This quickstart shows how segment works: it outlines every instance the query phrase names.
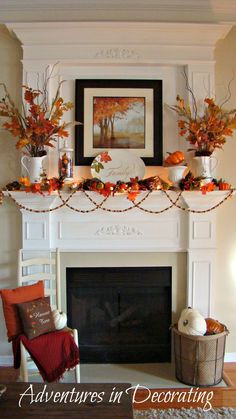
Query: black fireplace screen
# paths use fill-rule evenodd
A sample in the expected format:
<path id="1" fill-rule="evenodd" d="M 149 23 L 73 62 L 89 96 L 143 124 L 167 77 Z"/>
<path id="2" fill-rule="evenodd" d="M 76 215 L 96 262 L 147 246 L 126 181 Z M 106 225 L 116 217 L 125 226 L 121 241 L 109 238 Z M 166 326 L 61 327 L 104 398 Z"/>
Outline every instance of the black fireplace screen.
<path id="1" fill-rule="evenodd" d="M 67 268 L 66 272 L 67 284 L 67 305 L 68 325 L 78 329 L 81 359 L 81 363 L 133 363 L 156 362 L 170 362 L 171 356 L 171 342 L 169 329 L 171 322 L 171 267 L 149 267 L 79 268 Z"/>

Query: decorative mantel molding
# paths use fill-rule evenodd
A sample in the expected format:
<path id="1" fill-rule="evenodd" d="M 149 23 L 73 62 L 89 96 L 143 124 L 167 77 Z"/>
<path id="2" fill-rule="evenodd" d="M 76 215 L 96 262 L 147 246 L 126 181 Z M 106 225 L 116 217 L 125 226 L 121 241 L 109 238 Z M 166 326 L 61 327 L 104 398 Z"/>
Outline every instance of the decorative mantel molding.
<path id="1" fill-rule="evenodd" d="M 95 233 L 95 235 L 102 236 L 118 236 L 122 237 L 127 236 L 139 236 L 143 234 L 140 230 L 134 227 L 130 228 L 129 226 L 116 224 L 112 224 L 105 227 L 103 226 L 98 229 Z"/>
<path id="2" fill-rule="evenodd" d="M 140 55 L 133 49 L 116 47 L 112 47 L 114 48 L 105 48 L 99 49 L 99 51 L 95 54 L 95 58 L 98 59 L 128 59 L 140 59 Z"/>

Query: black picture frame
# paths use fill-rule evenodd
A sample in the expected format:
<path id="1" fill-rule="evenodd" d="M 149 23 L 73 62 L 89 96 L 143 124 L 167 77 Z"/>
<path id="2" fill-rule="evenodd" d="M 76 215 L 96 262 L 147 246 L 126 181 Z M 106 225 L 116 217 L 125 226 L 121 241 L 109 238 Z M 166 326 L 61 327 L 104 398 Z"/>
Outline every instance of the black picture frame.
<path id="1" fill-rule="evenodd" d="M 148 151 L 152 154 L 149 156 L 142 156 L 142 149 L 140 149 L 140 155 L 139 155 L 147 166 L 155 166 L 162 165 L 163 159 L 163 124 L 162 120 L 163 116 L 162 93 L 162 80 L 137 80 L 115 79 L 75 79 L 75 115 L 76 121 L 80 121 L 81 125 L 76 125 L 75 130 L 75 165 L 79 165 L 90 166 L 95 156 L 102 152 L 93 147 L 88 153 L 85 149 L 85 143 L 88 139 L 84 137 L 87 128 L 90 132 L 90 127 L 85 127 L 85 106 L 85 97 L 88 91 L 91 95 L 92 90 L 85 90 L 88 89 L 100 89 L 95 91 L 97 92 L 103 89 L 137 89 L 137 94 L 142 91 L 139 89 L 147 89 L 147 92 L 152 92 L 152 113 L 151 117 L 153 122 L 152 133 L 152 148 Z M 116 97 L 119 90 L 116 90 Z M 92 131 L 92 124 L 86 124 L 91 126 Z M 105 93 L 103 97 L 107 97 Z M 132 151 L 132 147 L 128 149 Z M 139 149 L 136 154 L 139 153 Z"/>

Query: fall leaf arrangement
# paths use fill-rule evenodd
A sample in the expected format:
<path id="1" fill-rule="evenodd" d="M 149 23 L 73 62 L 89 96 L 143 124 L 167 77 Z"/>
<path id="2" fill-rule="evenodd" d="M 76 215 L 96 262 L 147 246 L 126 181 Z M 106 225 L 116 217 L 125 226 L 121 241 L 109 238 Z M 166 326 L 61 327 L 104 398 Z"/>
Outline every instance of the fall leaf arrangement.
<path id="1" fill-rule="evenodd" d="M 203 108 L 200 113 L 197 106 L 197 102 L 194 94 L 189 85 L 185 74 L 186 82 L 186 88 L 190 93 L 192 100 L 192 111 L 188 103 L 187 105 L 184 99 L 178 95 L 176 99 L 177 104 L 173 106 L 167 106 L 179 116 L 178 122 L 179 132 L 180 136 L 185 137 L 191 146 L 187 151 L 194 151 L 196 156 L 209 156 L 217 149 L 222 149 L 222 148 L 226 141 L 226 137 L 232 137 L 233 132 L 236 128 L 236 109 L 228 110 L 224 109 L 223 105 L 228 102 L 230 95 L 230 90 L 229 95 L 221 105 L 217 105 L 214 98 L 206 97 L 203 102 Z"/>
<path id="2" fill-rule="evenodd" d="M 126 194 L 128 200 L 134 202 L 139 194 L 144 191 L 148 191 L 150 192 L 159 190 L 163 191 L 172 190 L 171 186 L 158 176 L 154 176 L 141 180 L 137 178 L 131 178 L 129 182 L 125 182 L 119 181 L 115 183 L 107 182 L 103 182 L 97 178 L 91 178 L 65 185 L 63 177 L 59 178 L 55 177 L 49 179 L 45 176 L 40 183 L 31 183 L 27 177 L 22 177 L 17 181 L 12 182 L 6 185 L 6 190 L 11 191 L 23 191 L 42 195 L 49 194 L 49 195 L 55 191 L 75 192 L 80 191 L 84 192 L 89 191 L 95 192 L 105 197 L 113 196 L 117 194 Z M 195 177 L 190 171 L 180 182 L 180 191 L 189 191 L 198 190 L 202 192 L 202 194 L 216 190 L 221 190 L 225 191 L 229 190 L 233 190 L 231 184 L 221 179 L 214 179 L 213 181 L 203 185 L 201 183 L 202 177 Z"/>
<path id="3" fill-rule="evenodd" d="M 40 157 L 47 154 L 46 147 L 55 147 L 54 143 L 60 138 L 69 136 L 67 129 L 69 125 L 75 125 L 77 122 L 62 122 L 61 120 L 64 113 L 73 107 L 72 102 L 65 102 L 60 95 L 60 88 L 64 80 L 59 83 L 55 97 L 49 106 L 48 99 L 47 88 L 51 73 L 48 77 L 46 68 L 42 90 L 34 89 L 25 85 L 22 86 L 23 90 L 22 111 L 19 110 L 12 99 L 4 83 L 0 83 L 0 87 L 4 90 L 4 96 L 0 101 L 0 116 L 9 118 L 3 124 L 3 128 L 10 132 L 15 137 L 19 137 L 15 147 L 22 151 L 26 155 L 33 157 Z"/>
<path id="4" fill-rule="evenodd" d="M 90 191 L 95 192 L 105 197 L 113 196 L 118 193 L 121 194 L 126 193 L 129 200 L 134 201 L 139 194 L 143 191 L 164 190 L 168 190 L 170 186 L 158 176 L 154 176 L 141 180 L 137 178 L 131 178 L 129 182 L 123 182 L 119 181 L 115 183 L 107 182 L 102 182 L 99 178 L 86 179 L 82 181 L 75 182 L 69 186 L 64 184 L 64 179 L 55 177 L 49 179 L 46 177 L 39 183 L 31 183 L 27 177 L 22 177 L 17 181 L 12 182 L 6 185 L 6 189 L 9 191 L 22 191 L 34 193 L 38 193 L 44 195 L 45 193 L 50 194 L 54 191 L 58 191 L 63 190 L 75 192 L 78 191 Z"/>
<path id="5" fill-rule="evenodd" d="M 213 179 L 212 181 L 205 184 L 202 184 L 202 177 L 195 177 L 190 170 L 185 177 L 181 180 L 179 186 L 182 191 L 188 191 L 201 190 L 202 194 L 206 194 L 207 192 L 211 192 L 215 190 L 225 191 L 227 190 L 231 190 L 233 189 L 230 183 L 229 183 L 221 178 L 222 179 Z"/>

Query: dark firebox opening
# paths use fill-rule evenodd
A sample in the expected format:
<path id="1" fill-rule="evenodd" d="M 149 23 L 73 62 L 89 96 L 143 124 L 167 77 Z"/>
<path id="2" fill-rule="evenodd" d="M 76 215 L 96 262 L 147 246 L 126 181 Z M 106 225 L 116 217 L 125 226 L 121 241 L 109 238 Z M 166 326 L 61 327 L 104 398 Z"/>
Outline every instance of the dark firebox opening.
<path id="1" fill-rule="evenodd" d="M 80 268 L 66 268 L 67 288 L 67 311 L 69 328 L 78 328 L 81 359 L 81 363 L 132 363 L 171 362 L 171 336 L 169 328 L 171 324 L 171 267 L 136 267 Z"/>

